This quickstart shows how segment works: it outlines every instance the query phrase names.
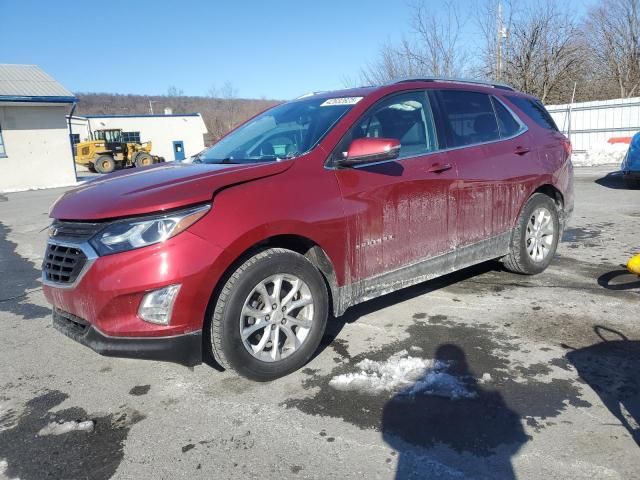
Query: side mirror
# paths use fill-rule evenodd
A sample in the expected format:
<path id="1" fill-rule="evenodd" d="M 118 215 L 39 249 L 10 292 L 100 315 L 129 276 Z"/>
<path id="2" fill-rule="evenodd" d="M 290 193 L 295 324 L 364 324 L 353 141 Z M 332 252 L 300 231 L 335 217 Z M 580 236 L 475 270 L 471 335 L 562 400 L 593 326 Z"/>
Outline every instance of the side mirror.
<path id="1" fill-rule="evenodd" d="M 400 151 L 400 140 L 389 138 L 359 138 L 352 141 L 344 158 L 339 161 L 340 165 L 345 166 L 393 159 L 398 158 Z"/>

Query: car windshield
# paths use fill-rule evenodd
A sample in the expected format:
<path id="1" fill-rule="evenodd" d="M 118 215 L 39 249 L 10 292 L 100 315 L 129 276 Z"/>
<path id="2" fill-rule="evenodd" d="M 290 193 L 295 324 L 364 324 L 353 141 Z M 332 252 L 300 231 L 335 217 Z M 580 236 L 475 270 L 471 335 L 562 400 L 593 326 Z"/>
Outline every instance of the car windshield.
<path id="1" fill-rule="evenodd" d="M 195 158 L 193 163 L 246 163 L 267 162 L 293 158 L 311 150 L 344 114 L 350 110 L 362 97 L 352 97 L 326 98 L 310 98 L 288 102 L 267 110 L 225 137 Z"/>

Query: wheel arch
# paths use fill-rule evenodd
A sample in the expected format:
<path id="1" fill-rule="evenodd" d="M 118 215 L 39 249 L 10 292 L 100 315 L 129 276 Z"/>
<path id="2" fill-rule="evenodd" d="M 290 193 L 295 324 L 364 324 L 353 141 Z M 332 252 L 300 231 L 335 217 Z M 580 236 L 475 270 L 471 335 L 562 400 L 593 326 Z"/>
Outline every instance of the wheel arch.
<path id="1" fill-rule="evenodd" d="M 276 234 L 254 243 L 245 249 L 231 261 L 222 274 L 213 289 L 205 320 L 205 326 L 209 316 L 210 309 L 215 307 L 215 303 L 217 296 L 231 274 L 250 257 L 263 250 L 271 248 L 282 248 L 296 252 L 308 259 L 320 272 L 326 284 L 329 297 L 329 307 L 332 314 L 338 311 L 339 289 L 334 264 L 323 248 L 315 241 L 305 236 L 298 234 Z"/>
<path id="2" fill-rule="evenodd" d="M 532 191 L 525 199 L 520 206 L 516 215 L 513 220 L 513 228 L 515 228 L 519 218 L 531 197 L 537 193 L 543 194 L 551 198 L 557 206 L 560 218 L 562 223 L 564 216 L 564 197 L 560 190 L 551 184 L 549 183 L 544 183 Z"/>
<path id="3" fill-rule="evenodd" d="M 564 197 L 560 190 L 551 184 L 546 183 L 542 185 L 532 192 L 529 198 L 536 193 L 541 193 L 546 195 L 553 199 L 557 206 L 560 213 L 564 210 Z"/>

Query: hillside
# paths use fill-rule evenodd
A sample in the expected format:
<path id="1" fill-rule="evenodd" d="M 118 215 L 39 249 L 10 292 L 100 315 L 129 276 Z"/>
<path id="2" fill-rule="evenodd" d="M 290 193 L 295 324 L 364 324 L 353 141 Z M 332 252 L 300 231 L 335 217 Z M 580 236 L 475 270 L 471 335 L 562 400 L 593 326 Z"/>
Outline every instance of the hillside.
<path id="1" fill-rule="evenodd" d="M 105 114 L 147 114 L 151 113 L 150 102 L 154 113 L 163 114 L 165 108 L 170 108 L 175 113 L 201 113 L 210 136 L 210 140 L 215 140 L 219 138 L 235 125 L 262 110 L 278 103 L 278 101 L 262 99 L 228 99 L 208 97 L 184 96 L 149 96 L 126 94 L 94 93 L 75 93 L 79 100 L 76 111 L 76 115 Z"/>

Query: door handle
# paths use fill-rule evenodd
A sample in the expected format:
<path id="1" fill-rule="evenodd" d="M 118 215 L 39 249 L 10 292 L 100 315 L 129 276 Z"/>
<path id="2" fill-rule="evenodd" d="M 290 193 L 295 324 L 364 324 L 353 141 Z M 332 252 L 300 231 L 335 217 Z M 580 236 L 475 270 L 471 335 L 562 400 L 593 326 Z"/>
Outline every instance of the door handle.
<path id="1" fill-rule="evenodd" d="M 427 172 L 432 173 L 441 173 L 445 171 L 452 169 L 452 165 L 448 163 L 444 164 L 436 163 L 430 166 L 427 170 Z"/>
<path id="2" fill-rule="evenodd" d="M 524 147 L 520 146 L 516 148 L 514 152 L 517 155 L 524 155 L 530 152 L 530 150 L 528 147 Z"/>

